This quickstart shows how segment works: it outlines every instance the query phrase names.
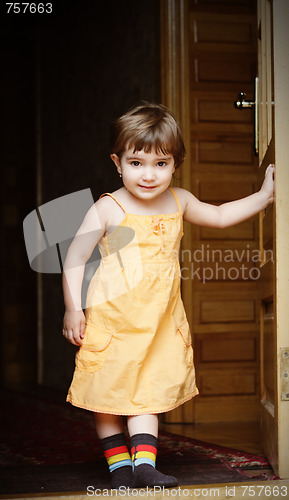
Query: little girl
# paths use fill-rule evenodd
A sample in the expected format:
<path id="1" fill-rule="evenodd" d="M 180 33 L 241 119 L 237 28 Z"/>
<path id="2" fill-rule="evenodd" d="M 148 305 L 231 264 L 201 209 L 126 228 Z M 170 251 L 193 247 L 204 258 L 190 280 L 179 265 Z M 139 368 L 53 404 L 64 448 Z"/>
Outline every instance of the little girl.
<path id="1" fill-rule="evenodd" d="M 183 220 L 196 224 L 219 228 L 227 227 L 241 222 L 256 214 L 273 201 L 274 167 L 269 165 L 261 190 L 245 198 L 218 206 L 201 202 L 191 193 L 181 188 L 170 188 L 172 175 L 184 160 L 185 150 L 179 125 L 163 105 L 145 104 L 131 110 L 115 122 L 113 147 L 111 157 L 123 182 L 123 187 L 111 194 L 105 193 L 88 212 L 68 252 L 64 267 L 63 280 L 65 311 L 62 334 L 72 343 L 80 347 L 76 355 L 76 367 L 67 398 L 73 405 L 93 411 L 97 431 L 108 463 L 113 488 L 133 486 L 177 486 L 177 480 L 158 471 L 155 467 L 157 450 L 158 420 L 157 414 L 171 410 L 198 394 L 196 385 L 190 332 L 180 294 L 180 270 L 178 256 L 183 230 Z M 84 316 L 81 305 L 81 290 L 85 265 L 97 243 L 101 254 L 101 262 L 90 283 Z M 130 455 L 123 431 L 122 416 L 127 416 L 127 425 L 131 443 Z"/>

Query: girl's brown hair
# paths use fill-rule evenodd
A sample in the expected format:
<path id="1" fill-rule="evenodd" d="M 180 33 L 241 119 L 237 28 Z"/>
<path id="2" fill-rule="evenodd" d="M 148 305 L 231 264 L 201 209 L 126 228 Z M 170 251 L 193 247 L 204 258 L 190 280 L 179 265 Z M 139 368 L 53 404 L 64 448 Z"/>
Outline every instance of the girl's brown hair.
<path id="1" fill-rule="evenodd" d="M 185 156 L 185 149 L 179 125 L 175 119 L 164 105 L 145 103 L 130 110 L 115 121 L 112 131 L 112 152 L 120 158 L 124 151 L 132 148 L 134 152 L 142 150 L 149 152 L 155 150 L 157 154 L 172 154 L 175 162 L 175 168 L 178 168 L 184 160 Z"/>

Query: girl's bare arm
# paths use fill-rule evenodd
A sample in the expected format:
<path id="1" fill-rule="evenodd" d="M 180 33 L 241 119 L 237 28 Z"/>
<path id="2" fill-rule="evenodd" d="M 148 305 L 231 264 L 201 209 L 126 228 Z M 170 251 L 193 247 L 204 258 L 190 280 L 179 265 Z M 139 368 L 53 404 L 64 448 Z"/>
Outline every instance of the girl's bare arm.
<path id="1" fill-rule="evenodd" d="M 199 225 L 218 228 L 225 228 L 239 223 L 255 215 L 269 205 L 274 200 L 274 172 L 275 170 L 273 165 L 269 165 L 266 171 L 264 181 L 260 190 L 253 194 L 244 198 L 230 202 L 217 206 L 199 201 L 196 197 L 189 192 L 184 190 L 180 190 L 184 206 L 184 220 Z"/>
<path id="2" fill-rule="evenodd" d="M 81 302 L 81 292 L 85 266 L 96 245 L 104 233 L 105 227 L 105 220 L 103 207 L 104 203 L 99 201 L 87 213 L 81 226 L 71 244 L 68 250 L 64 265 L 62 281 L 65 307 L 65 313 L 63 323 L 63 335 L 72 343 L 76 345 L 81 345 L 84 334 L 85 320 Z"/>

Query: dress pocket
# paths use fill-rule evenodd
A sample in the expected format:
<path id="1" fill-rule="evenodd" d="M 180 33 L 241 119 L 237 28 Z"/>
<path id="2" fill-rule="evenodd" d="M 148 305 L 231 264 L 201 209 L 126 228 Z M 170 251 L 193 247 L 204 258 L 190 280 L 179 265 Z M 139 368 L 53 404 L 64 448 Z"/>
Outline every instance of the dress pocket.
<path id="1" fill-rule="evenodd" d="M 181 299 L 180 294 L 178 294 L 177 299 L 175 303 L 174 308 L 172 313 L 175 324 L 179 334 L 181 337 L 184 343 L 187 347 L 191 346 L 192 342 L 189 324 L 186 315 L 183 303 Z"/>
<path id="2" fill-rule="evenodd" d="M 105 361 L 107 353 L 108 347 L 111 342 L 113 334 L 110 332 L 91 324 L 86 324 L 85 333 L 83 343 L 76 354 L 75 364 L 78 371 L 87 372 L 93 373 L 99 370 L 103 365 Z"/>
<path id="3" fill-rule="evenodd" d="M 193 361 L 194 359 L 192 345 L 192 340 L 189 325 L 187 320 L 185 319 L 184 321 L 177 326 L 178 333 L 183 346 L 182 350 L 184 358 L 183 358 L 185 363 L 188 367 L 192 368 L 194 363 Z"/>
<path id="4" fill-rule="evenodd" d="M 192 342 L 190 330 L 187 320 L 184 320 L 178 327 L 178 331 L 184 343 L 187 347 L 191 346 Z"/>

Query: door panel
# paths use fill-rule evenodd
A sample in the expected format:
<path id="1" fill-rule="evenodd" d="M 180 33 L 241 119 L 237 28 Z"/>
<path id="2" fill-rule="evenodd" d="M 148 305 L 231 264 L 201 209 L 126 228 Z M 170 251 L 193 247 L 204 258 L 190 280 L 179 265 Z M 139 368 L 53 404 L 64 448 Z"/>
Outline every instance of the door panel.
<path id="1" fill-rule="evenodd" d="M 241 88 L 253 97 L 257 60 L 256 4 L 250 0 L 243 1 L 241 12 L 238 2 L 179 1 L 161 2 L 169 10 L 167 17 L 171 30 L 168 46 L 171 56 L 164 51 L 165 83 L 176 82 L 173 95 L 167 91 L 163 93 L 164 101 L 180 120 L 185 136 L 188 159 L 180 172 L 178 185 L 189 189 L 202 201 L 218 204 L 248 195 L 257 189 L 258 177 L 258 162 L 254 155 L 253 132 L 254 115 L 251 109 L 243 114 L 234 109 L 233 102 Z M 185 236 L 181 258 L 183 269 L 183 295 L 192 331 L 198 384 L 200 391 L 199 396 L 166 416 L 166 421 L 199 422 L 254 420 L 259 419 L 259 315 L 257 287 L 259 263 L 252 260 L 253 252 L 258 250 L 258 217 L 237 226 L 221 230 L 204 227 L 185 227 Z M 181 93 L 177 86 L 181 80 L 182 84 Z"/>
<path id="2" fill-rule="evenodd" d="M 190 245 L 193 250 L 192 262 L 195 272 L 192 278 L 193 311 L 192 328 L 195 345 L 195 358 L 197 377 L 200 394 L 193 403 L 195 410 L 195 422 L 232 421 L 258 419 L 259 391 L 258 314 L 256 274 L 252 273 L 252 251 L 257 248 L 257 218 L 223 230 L 204 227 L 193 227 Z M 206 6 L 201 2 L 189 3 L 189 44 L 191 132 L 191 167 L 192 191 L 202 201 L 218 204 L 245 196 L 253 192 L 257 186 L 258 165 L 254 155 L 253 140 L 253 112 L 241 113 L 233 108 L 234 97 L 238 94 L 240 86 L 251 96 L 253 92 L 253 85 L 256 68 L 256 19 L 252 3 L 245 2 L 241 12 L 239 6 L 231 4 L 229 12 L 221 1 Z M 251 351 L 249 360 L 244 351 L 252 340 L 255 347 Z M 236 343 L 241 339 L 241 356 L 236 360 Z M 203 356 L 209 342 L 211 355 L 209 359 Z M 221 347 L 228 349 L 220 354 Z"/>

